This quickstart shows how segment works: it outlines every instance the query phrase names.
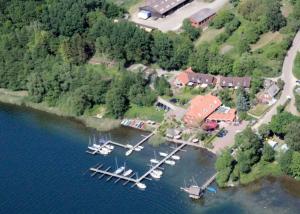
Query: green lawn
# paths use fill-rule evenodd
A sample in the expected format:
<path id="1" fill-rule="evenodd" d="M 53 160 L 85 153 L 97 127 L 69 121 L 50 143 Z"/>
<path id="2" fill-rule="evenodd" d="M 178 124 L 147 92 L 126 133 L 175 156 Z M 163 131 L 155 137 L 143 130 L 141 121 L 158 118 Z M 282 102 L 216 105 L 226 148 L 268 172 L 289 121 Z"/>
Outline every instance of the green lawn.
<path id="1" fill-rule="evenodd" d="M 197 46 L 203 43 L 204 42 L 209 42 L 213 41 L 216 37 L 218 35 L 223 32 L 224 32 L 224 28 L 219 29 L 215 29 L 211 27 L 209 27 L 209 28 L 202 32 L 201 36 L 200 37 L 195 43 L 196 47 Z"/>
<path id="2" fill-rule="evenodd" d="M 144 0 L 109 0 L 107 1 L 112 2 L 125 8 L 128 10 L 133 6 L 143 1 Z"/>
<path id="3" fill-rule="evenodd" d="M 255 107 L 250 110 L 249 111 L 250 114 L 255 116 L 258 117 L 262 116 L 267 110 L 269 107 L 268 105 L 264 104 L 257 104 Z"/>
<path id="4" fill-rule="evenodd" d="M 294 62 L 293 72 L 294 76 L 298 79 L 300 79 L 300 52 L 298 52 L 296 58 Z"/>
<path id="5" fill-rule="evenodd" d="M 157 122 L 161 122 L 164 118 L 164 111 L 157 111 L 155 107 L 154 106 L 148 107 L 141 107 L 136 105 L 132 105 L 130 109 L 126 112 L 125 117 L 128 118 L 138 118 L 144 120 L 152 120 Z"/>
<path id="6" fill-rule="evenodd" d="M 279 176 L 283 174 L 278 163 L 276 162 L 270 163 L 263 161 L 261 161 L 252 167 L 252 171 L 250 173 L 246 174 L 241 174 L 240 177 L 240 183 L 243 184 L 247 184 L 256 180 L 263 177 L 270 175 L 275 176 Z"/>

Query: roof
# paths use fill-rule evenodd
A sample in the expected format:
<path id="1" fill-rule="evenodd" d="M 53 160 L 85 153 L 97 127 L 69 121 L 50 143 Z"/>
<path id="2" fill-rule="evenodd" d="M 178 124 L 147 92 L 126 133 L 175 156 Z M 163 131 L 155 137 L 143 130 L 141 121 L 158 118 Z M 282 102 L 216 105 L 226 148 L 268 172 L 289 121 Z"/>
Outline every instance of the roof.
<path id="1" fill-rule="evenodd" d="M 207 121 L 207 122 L 203 124 L 202 128 L 205 130 L 212 130 L 217 128 L 218 127 L 218 123 L 215 121 Z"/>
<path id="2" fill-rule="evenodd" d="M 209 120 L 218 121 L 222 121 L 233 122 L 235 120 L 236 116 L 236 110 L 234 109 L 230 109 L 227 111 L 220 111 L 218 110 L 210 115 L 207 119 Z"/>
<path id="3" fill-rule="evenodd" d="M 189 193 L 190 194 L 194 195 L 199 196 L 201 191 L 201 188 L 197 186 L 190 186 L 187 190 Z"/>
<path id="4" fill-rule="evenodd" d="M 249 77 L 220 77 L 220 85 L 223 87 L 239 87 L 250 88 L 251 82 L 251 78 Z"/>
<path id="5" fill-rule="evenodd" d="M 160 14 L 164 14 L 169 11 L 181 4 L 187 1 L 188 0 L 146 0 L 146 6 L 144 6 L 154 10 Z"/>
<path id="6" fill-rule="evenodd" d="M 202 96 L 203 95 L 196 96 L 193 100 L 192 98 L 191 104 L 186 114 L 185 115 L 184 120 L 187 124 L 191 125 L 195 125 L 203 121 L 217 109 L 221 106 L 222 103 L 218 97 L 210 95 L 206 95 Z"/>
<path id="7" fill-rule="evenodd" d="M 273 148 L 275 148 L 276 147 L 278 143 L 277 142 L 272 140 L 268 140 L 267 143 Z"/>
<path id="8" fill-rule="evenodd" d="M 214 15 L 215 13 L 215 11 L 209 8 L 205 8 L 200 10 L 199 11 L 191 16 L 190 19 L 195 22 L 199 22 L 197 23 L 201 22 L 206 19 Z"/>
<path id="9" fill-rule="evenodd" d="M 267 90 L 267 92 L 270 97 L 275 97 L 278 93 L 280 91 L 279 87 L 275 84 L 271 85 Z"/>
<path id="10" fill-rule="evenodd" d="M 176 78 L 182 85 L 186 85 L 191 82 L 191 83 L 200 84 L 207 84 L 209 85 L 214 83 L 214 76 L 213 76 L 209 74 L 197 73 L 194 72 L 190 66 L 189 68 L 177 75 Z"/>

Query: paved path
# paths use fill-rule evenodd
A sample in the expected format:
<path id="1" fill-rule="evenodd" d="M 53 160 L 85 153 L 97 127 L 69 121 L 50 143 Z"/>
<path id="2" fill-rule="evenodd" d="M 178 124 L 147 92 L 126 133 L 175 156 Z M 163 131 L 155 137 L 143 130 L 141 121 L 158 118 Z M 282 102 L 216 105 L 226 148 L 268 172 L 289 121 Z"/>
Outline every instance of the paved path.
<path id="1" fill-rule="evenodd" d="M 213 145 L 214 147 L 212 151 L 217 154 L 220 154 L 221 152 L 221 151 L 234 145 L 235 139 L 235 135 L 240 132 L 244 130 L 247 127 L 248 123 L 247 121 L 241 121 L 243 122 L 239 125 L 238 126 L 230 125 L 229 124 L 224 126 L 224 127 L 228 132 L 224 137 L 215 139 L 213 142 Z"/>
<path id="2" fill-rule="evenodd" d="M 164 18 L 161 18 L 156 20 L 152 20 L 151 18 L 147 20 L 139 19 L 137 15 L 139 11 L 137 11 L 131 15 L 131 21 L 135 22 L 135 23 L 151 27 L 152 28 L 158 29 L 162 31 L 162 32 L 173 31 L 177 31 L 181 26 L 184 19 L 188 18 L 195 13 L 204 8 L 210 8 L 216 11 L 217 11 L 222 8 L 225 4 L 229 2 L 229 0 L 215 0 L 214 2 L 210 3 L 205 2 L 202 0 L 195 0 L 190 3 L 180 8 L 173 13 Z"/>
<path id="3" fill-rule="evenodd" d="M 285 82 L 285 85 L 280 98 L 264 116 L 258 120 L 258 122 L 252 128 L 257 129 L 263 124 L 269 123 L 271 120 L 273 115 L 277 114 L 277 108 L 279 105 L 283 105 L 287 100 L 289 95 L 292 99 L 290 103 L 287 107 L 287 110 L 292 113 L 296 115 L 299 115 L 295 106 L 295 98 L 293 92 L 294 89 L 296 85 L 296 79 L 294 76 L 292 72 L 294 61 L 297 53 L 300 49 L 300 30 L 296 35 L 294 39 L 293 44 L 287 54 L 284 61 L 282 69 L 282 74 L 280 78 Z"/>

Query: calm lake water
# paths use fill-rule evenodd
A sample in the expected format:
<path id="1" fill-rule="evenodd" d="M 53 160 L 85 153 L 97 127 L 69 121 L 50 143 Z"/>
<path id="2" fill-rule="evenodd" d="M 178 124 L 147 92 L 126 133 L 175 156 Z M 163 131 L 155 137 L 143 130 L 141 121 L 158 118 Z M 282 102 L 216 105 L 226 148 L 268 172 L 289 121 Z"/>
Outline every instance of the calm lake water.
<path id="1" fill-rule="evenodd" d="M 179 190 L 185 180 L 189 181 L 193 176 L 200 185 L 214 173 L 214 156 L 202 150 L 197 150 L 186 147 L 186 152 L 180 152 L 181 160 L 177 162 L 176 166 L 166 166 L 163 177 L 158 181 L 145 181 L 147 188 L 144 192 L 134 188 L 130 188 L 131 184 L 123 187 L 122 182 L 115 184 L 113 179 L 109 181 L 104 178 L 100 180 L 96 177 L 91 177 L 88 168 L 98 163 L 114 167 L 116 157 L 120 165 L 124 163 L 140 175 L 148 169 L 147 163 L 154 155 L 154 151 L 171 151 L 170 145 L 164 145 L 157 148 L 145 143 L 145 149 L 128 157 L 124 155 L 124 149 L 116 149 L 107 157 L 90 155 L 85 153 L 89 136 L 103 134 L 110 135 L 113 141 L 133 144 L 142 138 L 143 133 L 129 129 L 121 128 L 108 133 L 101 133 L 86 128 L 80 124 L 71 120 L 24 108 L 1 104 L 0 109 L 0 213 L 126 213 L 130 214 L 185 213 L 299 213 L 300 205 L 300 183 L 287 178 L 267 178 L 247 186 L 222 190 L 218 189 L 217 194 L 207 193 L 204 199 L 196 201 L 190 200 L 186 194 Z"/>

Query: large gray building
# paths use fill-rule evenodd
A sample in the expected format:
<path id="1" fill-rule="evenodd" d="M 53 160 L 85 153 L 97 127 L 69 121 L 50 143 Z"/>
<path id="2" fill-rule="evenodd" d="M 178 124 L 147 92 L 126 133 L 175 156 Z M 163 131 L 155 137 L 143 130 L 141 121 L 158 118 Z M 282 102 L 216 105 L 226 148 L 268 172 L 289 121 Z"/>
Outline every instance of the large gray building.
<path id="1" fill-rule="evenodd" d="M 139 9 L 142 10 L 151 12 L 151 16 L 156 17 L 163 17 L 174 11 L 185 4 L 192 1 L 193 0 L 146 0 L 145 2 L 145 6 L 140 7 Z"/>

